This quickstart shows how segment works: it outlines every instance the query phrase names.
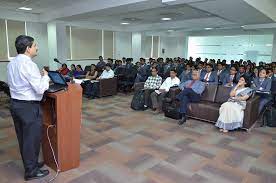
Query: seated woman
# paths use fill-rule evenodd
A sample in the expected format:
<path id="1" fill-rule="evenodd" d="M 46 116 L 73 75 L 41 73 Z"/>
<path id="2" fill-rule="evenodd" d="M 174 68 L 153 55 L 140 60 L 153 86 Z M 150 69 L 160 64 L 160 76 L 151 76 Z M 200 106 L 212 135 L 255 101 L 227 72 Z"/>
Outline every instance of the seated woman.
<path id="1" fill-rule="evenodd" d="M 75 70 L 76 72 L 76 68 L 75 64 L 71 64 L 70 68 L 71 68 L 70 72 L 68 74 L 69 77 L 73 77 Z"/>
<path id="2" fill-rule="evenodd" d="M 71 71 L 67 68 L 67 64 L 62 64 L 62 67 L 57 70 L 58 72 L 64 76 L 65 76 Z"/>
<path id="3" fill-rule="evenodd" d="M 270 95 L 269 94 L 271 90 L 271 84 L 272 82 L 270 78 L 267 78 L 267 70 L 263 69 L 260 69 L 259 73 L 259 77 L 254 78 L 253 82 L 253 86 L 252 88 L 257 91 L 257 93 L 260 97 L 259 109 L 259 113 L 261 113 L 261 112 L 264 107 L 271 99 Z M 265 92 L 268 92 L 268 94 L 263 93 Z"/>
<path id="4" fill-rule="evenodd" d="M 91 64 L 91 67 L 90 72 L 89 70 L 86 74 L 86 79 L 95 80 L 96 79 L 98 75 L 98 71 L 96 69 L 96 65 L 95 64 Z"/>
<path id="5" fill-rule="evenodd" d="M 81 66 L 82 65 L 77 65 L 76 68 L 76 69 L 73 74 L 74 78 L 85 76 L 85 70 L 84 72 Z"/>
<path id="6" fill-rule="evenodd" d="M 239 81 L 237 85 L 234 87 L 230 93 L 230 97 L 227 102 L 223 103 L 220 108 L 219 113 L 220 114 L 216 124 L 214 125 L 219 128 L 221 132 L 225 132 L 226 133 L 230 130 L 232 130 L 243 127 L 244 111 L 246 107 L 246 101 L 251 95 L 253 90 L 250 88 L 250 79 L 246 76 L 241 76 Z"/>

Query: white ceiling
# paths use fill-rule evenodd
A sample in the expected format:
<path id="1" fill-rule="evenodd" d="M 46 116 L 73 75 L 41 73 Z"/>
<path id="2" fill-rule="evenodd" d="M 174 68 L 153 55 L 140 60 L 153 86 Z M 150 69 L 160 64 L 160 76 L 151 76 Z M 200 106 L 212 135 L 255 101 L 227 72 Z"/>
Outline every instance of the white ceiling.
<path id="1" fill-rule="evenodd" d="M 34 9 L 32 11 L 32 12 L 37 14 L 50 12 L 56 10 L 65 6 L 71 5 L 72 3 L 77 2 L 74 0 L 0 0 L 0 2 L 1 8 L 6 9 L 13 11 L 16 11 L 19 7 L 23 7 L 23 6 Z"/>
<path id="2" fill-rule="evenodd" d="M 269 7 L 268 0 L 266 0 L 266 8 L 261 8 L 260 3 L 256 4 L 257 0 L 178 0 L 168 3 L 162 3 L 162 0 L 77 0 L 79 1 L 71 0 L 0 0 L 0 19 L 4 12 L 8 11 L 13 12 L 18 12 L 18 17 L 22 18 L 22 11 L 16 9 L 23 6 L 33 8 L 31 12 L 33 16 L 37 16 L 39 21 L 62 21 L 68 24 L 75 25 L 80 25 L 90 27 L 105 27 L 109 29 L 129 31 L 165 31 L 169 29 L 188 31 L 197 31 L 204 30 L 205 27 L 211 27 L 217 30 L 222 29 L 240 29 L 243 24 L 245 27 L 257 29 L 259 25 L 263 26 L 259 28 L 265 28 L 267 24 L 271 28 L 276 28 L 272 13 L 270 7 L 270 12 L 266 11 Z M 162 17 L 169 17 L 173 19 L 165 22 L 161 20 Z M 129 22 L 131 25 L 121 25 L 120 22 Z M 276 6 L 276 3 L 271 3 L 271 7 Z"/>

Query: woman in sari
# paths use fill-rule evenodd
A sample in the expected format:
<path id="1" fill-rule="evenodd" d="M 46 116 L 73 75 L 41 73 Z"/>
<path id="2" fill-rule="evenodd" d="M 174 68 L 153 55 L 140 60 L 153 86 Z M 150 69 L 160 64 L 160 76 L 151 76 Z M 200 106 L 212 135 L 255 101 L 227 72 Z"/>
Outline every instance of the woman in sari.
<path id="1" fill-rule="evenodd" d="M 252 91 L 254 91 L 250 88 L 250 79 L 246 76 L 241 76 L 238 83 L 232 90 L 230 93 L 230 97 L 227 102 L 223 103 L 220 108 L 220 112 L 219 110 L 220 115 L 215 126 L 219 128 L 221 132 L 225 132 L 226 133 L 230 130 L 235 130 L 233 129 L 241 128 L 243 125 L 244 111 L 246 107 L 246 100 L 252 95 Z"/>

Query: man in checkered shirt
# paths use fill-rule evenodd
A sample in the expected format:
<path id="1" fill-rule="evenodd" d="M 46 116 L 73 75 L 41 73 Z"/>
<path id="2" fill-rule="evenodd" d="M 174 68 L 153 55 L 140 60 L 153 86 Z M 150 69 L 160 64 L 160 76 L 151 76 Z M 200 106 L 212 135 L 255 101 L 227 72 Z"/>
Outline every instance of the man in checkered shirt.
<path id="1" fill-rule="evenodd" d="M 155 91 L 153 90 L 159 89 L 162 83 L 162 78 L 158 75 L 158 71 L 157 68 L 152 68 L 151 70 L 152 76 L 148 77 L 148 78 L 145 83 L 144 86 L 145 103 L 144 107 L 147 108 L 149 106 L 150 94 Z"/>

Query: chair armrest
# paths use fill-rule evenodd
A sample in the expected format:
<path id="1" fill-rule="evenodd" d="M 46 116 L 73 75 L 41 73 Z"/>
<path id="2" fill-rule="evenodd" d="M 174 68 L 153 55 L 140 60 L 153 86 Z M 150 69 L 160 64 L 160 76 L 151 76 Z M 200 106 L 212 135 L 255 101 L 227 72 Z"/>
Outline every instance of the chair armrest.
<path id="1" fill-rule="evenodd" d="M 134 86 L 134 91 L 137 91 L 145 88 L 144 87 L 145 82 L 137 82 L 139 83 L 135 83 Z"/>
<path id="2" fill-rule="evenodd" d="M 246 107 L 244 111 L 244 118 L 243 127 L 247 129 L 251 128 L 251 127 L 257 120 L 259 116 L 259 109 L 260 97 L 256 95 L 255 96 L 246 101 Z"/>

